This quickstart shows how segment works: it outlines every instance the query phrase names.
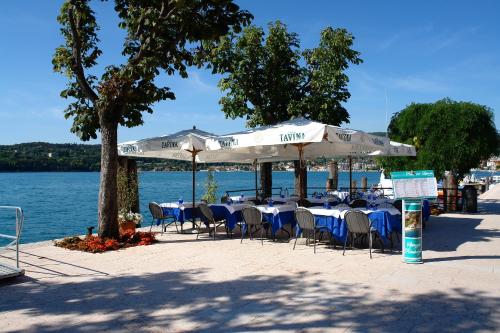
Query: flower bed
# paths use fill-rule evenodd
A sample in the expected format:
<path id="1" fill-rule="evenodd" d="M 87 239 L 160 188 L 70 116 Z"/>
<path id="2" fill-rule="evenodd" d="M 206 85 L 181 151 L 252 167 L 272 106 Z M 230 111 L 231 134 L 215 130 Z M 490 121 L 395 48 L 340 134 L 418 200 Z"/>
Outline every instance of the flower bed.
<path id="1" fill-rule="evenodd" d="M 98 253 L 115 250 L 123 248 L 146 245 L 150 245 L 156 242 L 155 234 L 150 232 L 129 232 L 121 235 L 119 240 L 103 238 L 93 235 L 82 238 L 77 236 L 64 238 L 60 241 L 55 241 L 53 245 L 68 249 L 94 253 Z"/>

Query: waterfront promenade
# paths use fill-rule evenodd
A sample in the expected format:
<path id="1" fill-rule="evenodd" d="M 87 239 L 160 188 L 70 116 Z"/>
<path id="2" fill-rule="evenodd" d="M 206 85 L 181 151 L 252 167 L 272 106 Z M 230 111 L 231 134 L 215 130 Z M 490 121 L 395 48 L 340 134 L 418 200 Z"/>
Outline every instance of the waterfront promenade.
<path id="1" fill-rule="evenodd" d="M 27 276 L 12 281 L 0 283 L 0 332 L 30 331 L 91 331 L 242 332 L 270 331 L 279 332 L 492 332 L 500 330 L 500 185 L 484 195 L 480 203 L 481 212 L 477 214 L 446 214 L 431 218 L 424 233 L 424 265 L 410 265 L 402 263 L 400 253 L 393 254 L 376 252 L 370 261 L 367 250 L 348 251 L 343 257 L 341 250 L 320 245 L 316 254 L 302 243 L 292 252 L 293 243 L 252 241 L 221 238 L 215 241 L 205 238 L 197 241 L 194 235 L 163 234 L 159 244 L 94 255 L 57 248 L 46 242 L 22 246 L 21 260 Z"/>

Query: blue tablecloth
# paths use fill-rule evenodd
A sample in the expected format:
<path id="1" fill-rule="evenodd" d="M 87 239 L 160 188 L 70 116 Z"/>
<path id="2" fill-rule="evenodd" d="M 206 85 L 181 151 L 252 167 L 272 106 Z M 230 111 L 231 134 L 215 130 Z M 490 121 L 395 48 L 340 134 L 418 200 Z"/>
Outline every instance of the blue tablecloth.
<path id="1" fill-rule="evenodd" d="M 183 211 L 179 208 L 162 207 L 163 213 L 164 215 L 168 216 L 172 216 L 175 220 L 180 222 L 182 224 L 187 220 L 192 219 L 193 215 L 193 208 L 191 207 L 185 207 Z"/>
<path id="2" fill-rule="evenodd" d="M 222 220 L 222 219 L 226 220 L 228 229 L 232 230 L 236 227 L 237 223 L 242 221 L 242 217 L 241 212 L 240 210 L 235 211 L 234 213 L 230 213 L 228 209 L 223 205 L 211 205 L 210 207 L 214 215 L 215 220 Z"/>
<path id="3" fill-rule="evenodd" d="M 402 232 L 401 215 L 392 215 L 386 211 L 378 210 L 367 214 L 371 222 L 371 226 L 378 232 L 384 242 L 388 242 L 392 231 Z M 332 234 L 333 237 L 342 242 L 345 241 L 347 234 L 347 226 L 344 219 L 338 218 L 333 216 L 315 215 L 315 222 L 317 227 L 321 229 L 325 229 Z M 296 234 L 300 236 L 301 230 L 297 226 Z"/>
<path id="4" fill-rule="evenodd" d="M 263 214 L 263 220 L 271 224 L 272 226 L 272 233 L 273 235 L 287 224 L 291 224 L 291 226 L 292 230 L 296 223 L 294 215 L 294 211 L 286 211 L 284 212 L 279 212 L 279 213 L 275 215 L 271 213 L 265 214 Z"/>

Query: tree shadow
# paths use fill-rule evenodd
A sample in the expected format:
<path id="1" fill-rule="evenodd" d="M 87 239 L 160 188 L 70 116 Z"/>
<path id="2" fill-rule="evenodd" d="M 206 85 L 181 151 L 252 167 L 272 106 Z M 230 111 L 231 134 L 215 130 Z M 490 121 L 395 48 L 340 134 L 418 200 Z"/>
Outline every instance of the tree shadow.
<path id="1" fill-rule="evenodd" d="M 0 318 L 2 322 L 10 317 L 11 311 L 21 312 L 33 319 L 32 324 L 24 329 L 32 331 L 131 331 L 136 330 L 218 332 L 287 331 L 323 331 L 335 328 L 353 331 L 377 331 L 394 332 L 407 331 L 430 332 L 436 331 L 447 332 L 489 330 L 494 331 L 500 328 L 500 320 L 497 310 L 500 305 L 500 298 L 491 294 L 455 289 L 448 293 L 438 292 L 423 293 L 409 297 L 388 297 L 383 301 L 367 286 L 318 279 L 314 273 L 300 272 L 275 276 L 261 275 L 245 276 L 238 279 L 215 282 L 202 279 L 205 270 L 185 270 L 187 271 L 94 278 L 90 281 L 59 283 L 48 282 L 13 284 L 4 287 L 0 304 Z M 48 318 L 54 321 L 47 323 L 40 319 Z M 392 295 L 398 296 L 397 291 L 392 291 Z M 86 317 L 93 314 L 97 316 L 92 318 Z"/>
<path id="2" fill-rule="evenodd" d="M 496 238 L 500 237 L 500 232 L 496 229 L 479 229 L 478 227 L 484 219 L 480 218 L 462 218 L 454 216 L 441 216 L 432 218 L 424 230 L 423 239 L 423 250 L 440 251 L 455 251 L 461 245 L 468 242 L 489 242 L 492 238 Z"/>

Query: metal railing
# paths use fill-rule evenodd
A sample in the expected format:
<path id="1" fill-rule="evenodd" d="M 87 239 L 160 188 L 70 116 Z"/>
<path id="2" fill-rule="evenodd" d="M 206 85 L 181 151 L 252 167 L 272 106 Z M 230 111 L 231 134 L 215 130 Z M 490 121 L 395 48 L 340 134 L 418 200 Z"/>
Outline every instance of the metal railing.
<path id="1" fill-rule="evenodd" d="M 20 207 L 10 206 L 0 206 L 0 209 L 15 210 L 16 222 L 16 235 L 14 236 L 0 233 L 0 238 L 9 239 L 11 242 L 4 246 L 0 246 L 0 251 L 6 249 L 11 249 L 15 247 L 16 257 L 16 268 L 19 269 L 19 242 L 21 235 L 24 222 L 24 213 Z"/>

